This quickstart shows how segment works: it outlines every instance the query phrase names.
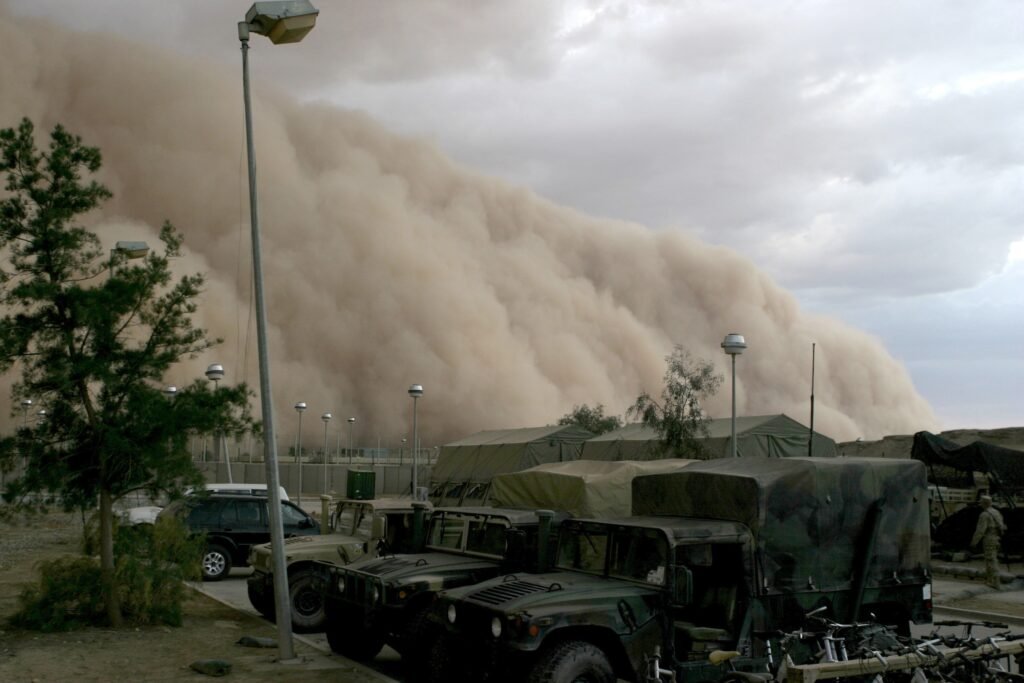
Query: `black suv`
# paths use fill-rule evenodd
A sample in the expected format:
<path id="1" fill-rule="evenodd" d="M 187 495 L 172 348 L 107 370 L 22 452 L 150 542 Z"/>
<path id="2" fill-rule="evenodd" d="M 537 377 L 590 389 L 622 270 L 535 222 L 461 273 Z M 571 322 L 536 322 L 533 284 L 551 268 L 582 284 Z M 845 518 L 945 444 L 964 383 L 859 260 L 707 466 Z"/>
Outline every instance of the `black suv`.
<path id="1" fill-rule="evenodd" d="M 219 580 L 227 576 L 234 565 L 246 566 L 250 547 L 270 542 L 270 523 L 267 497 L 261 495 L 239 494 L 212 494 L 210 495 L 190 496 L 172 503 L 161 511 L 160 516 L 171 515 L 180 519 L 193 533 L 206 533 L 206 546 L 202 561 L 203 580 Z M 292 502 L 281 500 L 282 523 L 285 537 L 320 534 L 319 523 Z"/>

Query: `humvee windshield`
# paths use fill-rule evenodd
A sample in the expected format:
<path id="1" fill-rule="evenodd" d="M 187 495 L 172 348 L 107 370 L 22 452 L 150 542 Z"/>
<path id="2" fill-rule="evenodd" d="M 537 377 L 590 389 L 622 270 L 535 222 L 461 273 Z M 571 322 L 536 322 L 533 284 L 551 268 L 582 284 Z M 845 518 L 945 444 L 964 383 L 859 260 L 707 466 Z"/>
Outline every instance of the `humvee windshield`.
<path id="1" fill-rule="evenodd" d="M 665 583 L 668 560 L 668 542 L 663 534 L 655 529 L 595 524 L 582 524 L 563 527 L 559 540 L 557 566 L 561 569 L 565 569 L 660 585 Z"/>
<path id="2" fill-rule="evenodd" d="M 464 551 L 472 553 L 485 555 L 500 559 L 504 556 L 506 544 L 506 533 L 509 526 L 507 520 L 498 517 L 474 516 L 441 513 L 432 517 L 427 545 L 436 549 Z"/>
<path id="3" fill-rule="evenodd" d="M 373 511 L 370 507 L 364 504 L 357 504 L 347 503 L 342 505 L 335 518 L 335 532 L 341 534 L 369 537 L 372 524 L 372 514 L 366 514 Z"/>

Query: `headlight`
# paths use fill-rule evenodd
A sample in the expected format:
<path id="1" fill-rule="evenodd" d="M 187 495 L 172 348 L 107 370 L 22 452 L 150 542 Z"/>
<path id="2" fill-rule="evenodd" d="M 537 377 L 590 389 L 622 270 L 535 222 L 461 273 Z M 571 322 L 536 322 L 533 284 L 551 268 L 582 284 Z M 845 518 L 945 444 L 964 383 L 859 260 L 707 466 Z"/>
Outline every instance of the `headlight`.
<path id="1" fill-rule="evenodd" d="M 337 587 L 339 592 L 344 594 L 346 585 L 345 579 L 343 575 L 339 575 L 337 581 Z"/>
<path id="2" fill-rule="evenodd" d="M 447 609 L 447 618 L 450 624 L 454 624 L 456 621 L 457 612 L 456 614 L 456 608 L 454 604 L 450 604 Z"/>
<path id="3" fill-rule="evenodd" d="M 493 637 L 498 638 L 501 636 L 502 630 L 502 624 L 501 620 L 497 617 L 493 617 L 491 621 L 491 633 Z"/>

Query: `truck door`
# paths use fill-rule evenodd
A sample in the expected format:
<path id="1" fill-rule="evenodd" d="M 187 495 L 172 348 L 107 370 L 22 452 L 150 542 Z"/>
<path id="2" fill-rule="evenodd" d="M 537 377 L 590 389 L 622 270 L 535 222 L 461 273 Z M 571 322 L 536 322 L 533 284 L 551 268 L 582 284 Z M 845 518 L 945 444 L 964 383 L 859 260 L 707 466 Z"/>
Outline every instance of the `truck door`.
<path id="1" fill-rule="evenodd" d="M 692 603 L 688 605 L 673 605 L 673 616 L 677 659 L 683 661 L 706 660 L 709 652 L 716 649 L 733 649 L 736 642 L 746 595 L 742 556 L 743 546 L 738 543 L 706 543 L 676 546 L 676 564 L 686 566 L 692 574 Z"/>

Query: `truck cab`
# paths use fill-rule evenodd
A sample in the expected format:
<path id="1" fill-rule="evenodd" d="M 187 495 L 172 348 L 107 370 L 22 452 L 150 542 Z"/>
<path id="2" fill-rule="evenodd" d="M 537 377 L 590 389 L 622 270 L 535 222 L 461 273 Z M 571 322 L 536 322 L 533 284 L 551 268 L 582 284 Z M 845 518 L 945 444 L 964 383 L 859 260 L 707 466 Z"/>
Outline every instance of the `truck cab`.
<path id="1" fill-rule="evenodd" d="M 537 562 L 546 555 L 538 548 L 548 543 L 548 529 L 565 516 L 541 511 L 492 508 L 436 508 L 431 516 L 423 552 L 406 554 L 390 553 L 344 566 L 327 566 L 324 599 L 327 619 L 326 634 L 333 651 L 358 660 L 372 659 L 385 644 L 390 644 L 405 658 L 416 659 L 428 640 L 426 616 L 437 592 L 443 589 L 478 583 L 501 573 L 523 569 L 538 570 Z"/>
<path id="2" fill-rule="evenodd" d="M 315 632 L 324 630 L 326 618 L 323 603 L 326 565 L 345 565 L 365 557 L 375 557 L 380 552 L 409 552 L 415 548 L 415 508 L 412 500 L 406 498 L 354 499 L 345 498 L 336 503 L 330 515 L 330 533 L 318 536 L 300 536 L 284 539 L 293 629 L 299 632 Z M 255 569 L 247 581 L 249 600 L 255 609 L 268 618 L 274 618 L 273 556 L 270 542 L 251 547 L 248 563 Z M 423 516 L 430 515 L 432 504 L 419 502 Z"/>

